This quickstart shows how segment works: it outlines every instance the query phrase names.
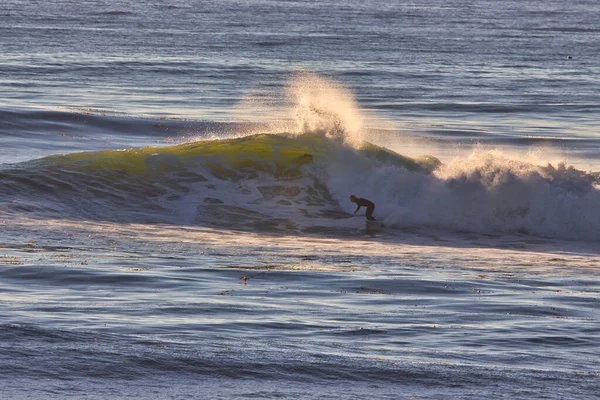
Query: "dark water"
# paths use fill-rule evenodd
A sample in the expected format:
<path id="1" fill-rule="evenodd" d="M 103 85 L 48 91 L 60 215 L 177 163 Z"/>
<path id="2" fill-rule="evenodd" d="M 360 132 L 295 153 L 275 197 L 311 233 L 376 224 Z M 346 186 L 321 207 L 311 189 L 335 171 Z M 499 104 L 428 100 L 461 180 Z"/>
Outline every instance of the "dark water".
<path id="1" fill-rule="evenodd" d="M 428 1 L 422 2 L 292 1 L 6 1 L 0 8 L 0 398 L 269 398 L 500 398 L 593 399 L 599 394 L 600 238 L 599 31 L 600 5 L 593 1 Z M 355 215 L 349 194 L 367 197 L 376 203 L 375 215 L 385 226 L 365 225 L 363 208 Z"/>

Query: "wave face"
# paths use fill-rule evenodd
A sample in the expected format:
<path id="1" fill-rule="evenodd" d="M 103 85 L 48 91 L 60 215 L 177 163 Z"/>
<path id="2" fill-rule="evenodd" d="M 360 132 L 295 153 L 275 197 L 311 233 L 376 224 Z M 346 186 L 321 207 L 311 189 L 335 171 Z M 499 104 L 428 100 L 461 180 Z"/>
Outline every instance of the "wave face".
<path id="1" fill-rule="evenodd" d="M 5 206 L 4 211 L 28 212 L 125 221 L 158 221 L 170 223 L 207 224 L 237 228 L 269 229 L 276 227 L 290 229 L 298 227 L 298 219 L 340 219 L 348 216 L 340 206 L 336 194 L 327 187 L 328 170 L 337 168 L 335 159 L 348 159 L 368 165 L 379 165 L 423 173 L 431 171 L 437 164 L 434 158 L 415 160 L 373 145 L 358 149 L 347 147 L 343 143 L 316 135 L 291 136 L 263 134 L 233 139 L 210 140 L 164 147 L 77 153 L 48 157 L 15 165 L 0 172 L 0 188 Z"/>

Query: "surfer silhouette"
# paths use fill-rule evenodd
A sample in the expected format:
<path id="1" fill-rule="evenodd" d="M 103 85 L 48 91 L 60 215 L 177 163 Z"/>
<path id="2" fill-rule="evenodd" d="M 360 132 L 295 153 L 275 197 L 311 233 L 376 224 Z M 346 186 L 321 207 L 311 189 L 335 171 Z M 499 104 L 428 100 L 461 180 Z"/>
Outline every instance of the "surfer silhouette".
<path id="1" fill-rule="evenodd" d="M 356 196 L 352 195 L 350 197 L 350 201 L 357 204 L 357 208 L 354 213 L 355 215 L 361 207 L 362 206 L 366 207 L 366 218 L 371 221 L 375 221 L 376 219 L 372 216 L 373 210 L 374 212 L 375 207 L 374 203 L 366 199 L 362 198 L 357 198 Z"/>

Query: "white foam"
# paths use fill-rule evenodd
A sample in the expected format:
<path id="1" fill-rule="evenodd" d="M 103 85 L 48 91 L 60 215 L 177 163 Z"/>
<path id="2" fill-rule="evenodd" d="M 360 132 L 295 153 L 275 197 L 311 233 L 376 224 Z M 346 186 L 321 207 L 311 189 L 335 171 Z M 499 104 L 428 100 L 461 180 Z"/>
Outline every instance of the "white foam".
<path id="1" fill-rule="evenodd" d="M 507 157 L 497 152 L 478 152 L 466 158 L 456 159 L 431 175 L 410 172 L 400 167 L 375 163 L 356 153 L 347 151 L 340 154 L 327 168 L 327 186 L 347 212 L 353 211 L 354 205 L 346 198 L 351 194 L 370 199 L 376 203 L 375 216 L 389 225 L 402 228 L 412 226 L 483 232 L 524 232 L 540 236 L 579 239 L 600 240 L 600 191 L 588 175 L 564 164 L 541 166 Z"/>

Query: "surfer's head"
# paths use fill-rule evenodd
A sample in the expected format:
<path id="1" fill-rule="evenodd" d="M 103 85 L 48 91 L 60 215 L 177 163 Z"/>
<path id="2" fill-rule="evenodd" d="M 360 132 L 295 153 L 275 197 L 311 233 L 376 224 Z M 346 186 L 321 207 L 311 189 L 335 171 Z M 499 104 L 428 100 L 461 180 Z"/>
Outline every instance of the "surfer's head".
<path id="1" fill-rule="evenodd" d="M 354 202 L 358 199 L 353 195 L 350 196 L 350 201 L 353 202 Z"/>

